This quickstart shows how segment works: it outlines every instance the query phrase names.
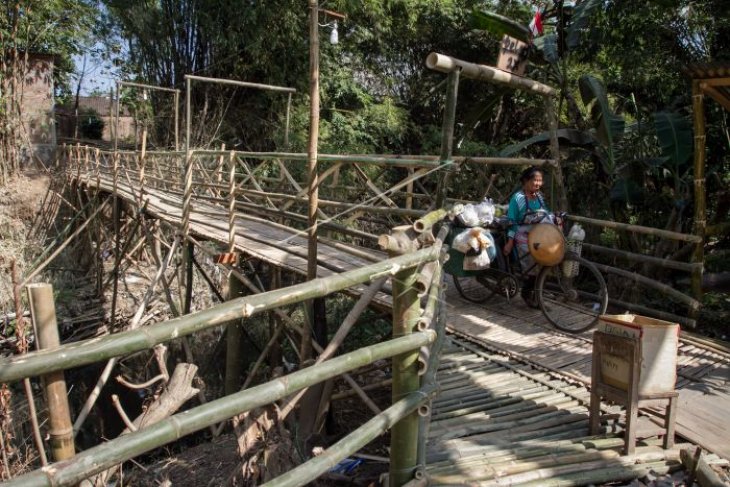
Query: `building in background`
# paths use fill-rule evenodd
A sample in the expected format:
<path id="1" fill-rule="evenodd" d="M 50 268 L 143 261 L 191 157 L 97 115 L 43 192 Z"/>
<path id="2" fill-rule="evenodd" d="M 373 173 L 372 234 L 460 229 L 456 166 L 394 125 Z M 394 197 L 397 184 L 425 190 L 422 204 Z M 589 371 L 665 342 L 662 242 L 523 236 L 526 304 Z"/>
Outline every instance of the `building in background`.
<path id="1" fill-rule="evenodd" d="M 76 106 L 75 99 L 66 104 L 57 106 L 56 110 L 57 132 L 59 141 L 73 141 L 82 140 L 89 143 L 112 142 L 114 134 L 114 118 L 116 114 L 116 103 L 108 96 L 81 96 L 78 100 L 78 110 Z M 135 122 L 127 107 L 122 104 L 119 115 L 119 143 L 135 141 Z"/>

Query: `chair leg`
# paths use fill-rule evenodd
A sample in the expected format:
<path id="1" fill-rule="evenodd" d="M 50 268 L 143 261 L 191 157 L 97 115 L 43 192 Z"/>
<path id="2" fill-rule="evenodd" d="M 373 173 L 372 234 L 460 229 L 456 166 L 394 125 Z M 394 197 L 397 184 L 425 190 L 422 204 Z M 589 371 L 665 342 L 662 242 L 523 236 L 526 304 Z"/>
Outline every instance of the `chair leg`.
<path id="1" fill-rule="evenodd" d="M 666 434 L 664 438 L 663 445 L 664 449 L 669 449 L 674 446 L 675 426 L 676 415 L 677 395 L 674 395 L 669 398 L 669 402 L 665 412 L 665 425 Z"/>

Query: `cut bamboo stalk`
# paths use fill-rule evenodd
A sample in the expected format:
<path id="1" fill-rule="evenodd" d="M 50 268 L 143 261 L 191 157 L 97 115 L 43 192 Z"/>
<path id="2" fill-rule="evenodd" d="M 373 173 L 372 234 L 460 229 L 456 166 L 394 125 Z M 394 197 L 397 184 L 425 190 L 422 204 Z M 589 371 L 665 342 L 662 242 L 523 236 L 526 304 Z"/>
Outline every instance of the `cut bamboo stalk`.
<path id="1" fill-rule="evenodd" d="M 44 375 L 46 402 L 48 406 L 50 427 L 49 432 L 52 457 L 56 462 L 73 457 L 75 452 L 71 415 L 68 401 L 66 384 L 63 371 L 55 371 Z M 28 298 L 39 348 L 47 350 L 58 350 L 60 343 L 53 296 L 53 287 L 49 284 L 33 284 L 27 286 Z"/>

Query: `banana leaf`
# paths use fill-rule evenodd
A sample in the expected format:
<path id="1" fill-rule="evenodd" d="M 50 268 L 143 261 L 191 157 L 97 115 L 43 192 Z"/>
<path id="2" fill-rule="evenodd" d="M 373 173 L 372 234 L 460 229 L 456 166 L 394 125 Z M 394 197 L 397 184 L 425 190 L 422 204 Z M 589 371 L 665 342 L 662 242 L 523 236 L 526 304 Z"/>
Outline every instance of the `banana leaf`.
<path id="1" fill-rule="evenodd" d="M 550 33 L 534 39 L 534 46 L 542 53 L 544 60 L 550 64 L 556 64 L 560 59 L 558 48 L 558 39 L 556 33 Z"/>
<path id="2" fill-rule="evenodd" d="M 472 28 L 481 29 L 487 31 L 496 35 L 500 38 L 507 35 L 526 43 L 530 43 L 530 31 L 526 26 L 501 15 L 492 12 L 486 11 L 473 10 L 471 18 Z"/>
<path id="3" fill-rule="evenodd" d="M 693 131 L 689 120 L 685 117 L 677 113 L 664 111 L 654 113 L 654 121 L 659 143 L 663 156 L 667 157 L 677 170 L 687 164 L 693 154 Z"/>
<path id="4" fill-rule="evenodd" d="M 575 129 L 564 128 L 556 131 L 558 138 L 563 145 L 575 147 L 591 148 L 598 144 L 598 141 L 589 133 Z M 550 137 L 550 131 L 545 131 L 521 142 L 505 147 L 499 154 L 500 157 L 510 157 L 517 153 L 534 144 L 549 143 Z"/>
<path id="5" fill-rule="evenodd" d="M 606 163 L 604 169 L 609 176 L 614 173 L 620 157 L 620 147 L 617 143 L 624 133 L 625 125 L 625 120 L 611 110 L 605 89 L 601 81 L 590 75 L 582 75 L 579 80 L 579 88 L 583 102 L 587 106 L 594 102 L 591 114 L 596 130 L 596 136 L 603 146 L 607 155 Z"/>

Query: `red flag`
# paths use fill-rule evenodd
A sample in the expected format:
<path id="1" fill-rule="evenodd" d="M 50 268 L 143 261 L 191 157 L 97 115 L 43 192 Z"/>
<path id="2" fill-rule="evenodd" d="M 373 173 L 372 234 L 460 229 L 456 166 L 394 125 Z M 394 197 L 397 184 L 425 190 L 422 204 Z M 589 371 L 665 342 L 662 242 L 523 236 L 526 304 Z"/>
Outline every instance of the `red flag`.
<path id="1" fill-rule="evenodd" d="M 538 10 L 529 25 L 529 28 L 533 37 L 541 36 L 543 32 L 542 17 L 541 12 Z"/>

